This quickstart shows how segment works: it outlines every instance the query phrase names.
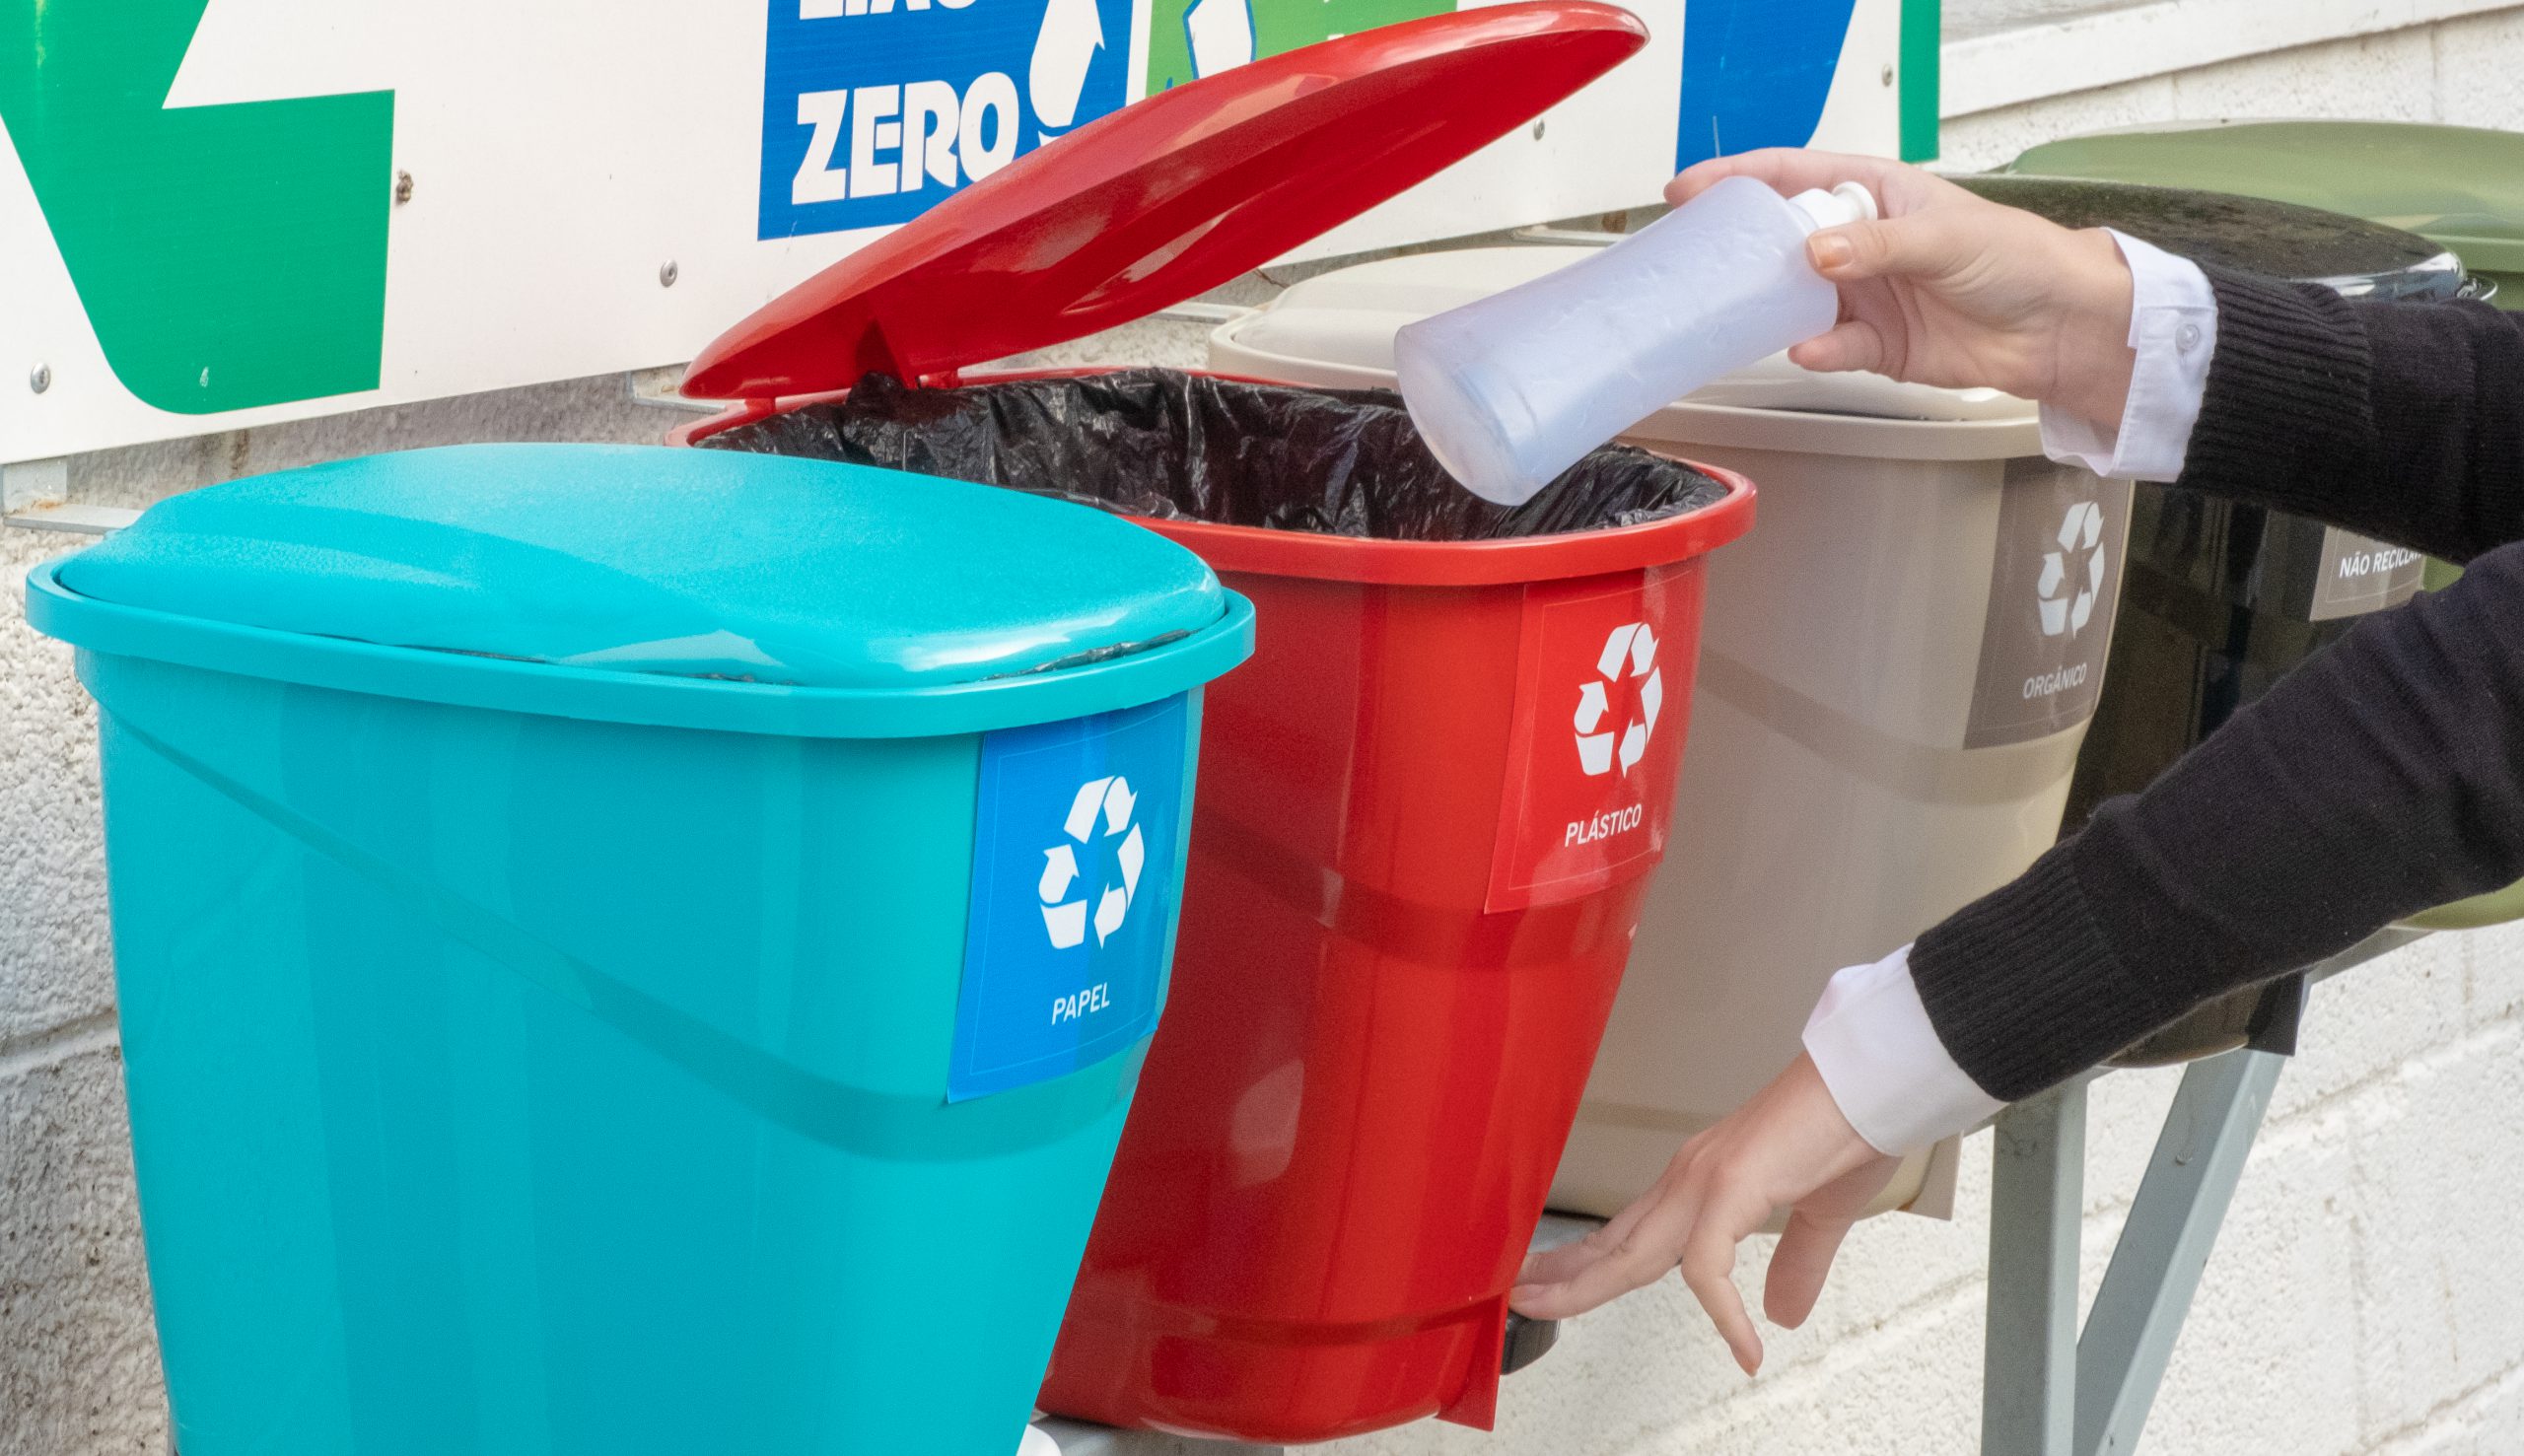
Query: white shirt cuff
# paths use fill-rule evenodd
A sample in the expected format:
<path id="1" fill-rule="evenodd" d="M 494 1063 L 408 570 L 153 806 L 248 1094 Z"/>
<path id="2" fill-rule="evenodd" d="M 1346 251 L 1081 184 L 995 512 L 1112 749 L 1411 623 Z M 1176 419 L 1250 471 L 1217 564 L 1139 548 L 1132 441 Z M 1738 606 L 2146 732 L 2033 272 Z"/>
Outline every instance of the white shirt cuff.
<path id="1" fill-rule="evenodd" d="M 1860 1137 L 1882 1153 L 1903 1156 L 1970 1129 L 1998 1112 L 2004 1104 L 1989 1096 L 1955 1062 L 1935 1033 L 1910 974 L 1907 945 L 1874 964 L 1845 969 L 1834 976 L 1805 1026 L 1803 1043 L 1840 1109 Z"/>
<path id="2" fill-rule="evenodd" d="M 2217 331 L 2217 308 L 2213 292 L 2199 265 L 2113 230 L 2112 235 L 2134 276 L 2133 312 L 2128 342 L 2137 353 L 2125 413 L 2117 431 L 2107 431 L 2093 422 L 2045 405 L 2040 415 L 2044 452 L 2055 460 L 2079 465 L 2108 478 L 2170 482 L 2179 476 L 2201 409 Z"/>

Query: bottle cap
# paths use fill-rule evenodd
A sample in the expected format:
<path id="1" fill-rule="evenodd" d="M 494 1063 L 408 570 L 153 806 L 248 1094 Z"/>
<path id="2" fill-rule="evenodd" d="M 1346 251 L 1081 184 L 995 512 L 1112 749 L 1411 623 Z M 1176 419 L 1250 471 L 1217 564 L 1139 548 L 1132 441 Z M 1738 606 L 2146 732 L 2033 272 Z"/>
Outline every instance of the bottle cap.
<path id="1" fill-rule="evenodd" d="M 1810 231 L 1876 219 L 1881 214 L 1873 194 L 1862 184 L 1853 181 L 1840 184 L 1828 190 L 1810 189 L 1788 199 L 1791 204 L 1805 214 L 1811 223 Z"/>

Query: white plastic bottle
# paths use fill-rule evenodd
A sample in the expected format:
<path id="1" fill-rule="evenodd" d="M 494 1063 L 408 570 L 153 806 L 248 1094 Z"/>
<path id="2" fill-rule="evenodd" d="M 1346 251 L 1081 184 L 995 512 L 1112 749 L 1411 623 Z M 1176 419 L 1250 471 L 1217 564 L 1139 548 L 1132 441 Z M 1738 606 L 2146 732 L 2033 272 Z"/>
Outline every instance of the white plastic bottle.
<path id="1" fill-rule="evenodd" d="M 1878 216 L 1874 197 L 1857 182 L 1787 198 L 1759 180 L 1738 176 L 1721 180 L 1687 204 L 1590 258 L 1486 299 L 1405 326 L 1394 340 L 1398 383 L 1414 420 L 1438 460 L 1469 490 L 1504 507 L 1523 504 L 1584 455 L 1665 405 L 1721 376 L 1829 330 L 1838 318 L 1837 289 L 1808 264 L 1804 242 L 1812 231 Z"/>

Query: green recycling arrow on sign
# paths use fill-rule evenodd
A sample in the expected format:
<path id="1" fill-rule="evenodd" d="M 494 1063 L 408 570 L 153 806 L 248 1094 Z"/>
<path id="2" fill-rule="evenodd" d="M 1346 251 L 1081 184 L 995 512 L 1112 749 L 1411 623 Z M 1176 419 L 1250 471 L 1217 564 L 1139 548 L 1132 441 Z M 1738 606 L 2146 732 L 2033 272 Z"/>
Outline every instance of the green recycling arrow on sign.
<path id="1" fill-rule="evenodd" d="M 1457 0 L 1155 0 L 1152 10 L 1147 90 L 1153 94 L 1244 61 L 1275 55 L 1336 36 L 1457 9 Z"/>
<path id="2" fill-rule="evenodd" d="M 131 394 L 164 411 L 204 414 L 377 388 L 381 377 L 394 93 L 383 92 L 173 108 L 164 104 L 209 0 L 22 0 L 0 12 L 0 112 L 108 364 Z"/>

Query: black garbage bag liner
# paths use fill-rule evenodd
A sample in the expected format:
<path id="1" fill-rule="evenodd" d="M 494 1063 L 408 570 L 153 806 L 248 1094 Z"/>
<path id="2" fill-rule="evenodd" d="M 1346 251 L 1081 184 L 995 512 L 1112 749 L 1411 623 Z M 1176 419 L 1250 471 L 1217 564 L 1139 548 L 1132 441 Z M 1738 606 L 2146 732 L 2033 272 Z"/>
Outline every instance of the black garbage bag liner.
<path id="1" fill-rule="evenodd" d="M 1136 516 L 1397 540 L 1479 541 L 1633 525 L 1714 505 L 1727 494 L 1722 483 L 1687 465 L 1624 446 L 1595 451 L 1522 507 L 1501 509 L 1460 488 L 1427 450 L 1396 395 L 1383 391 L 1309 389 L 1239 381 L 1167 370 L 1138 369 L 1083 377 L 1018 380 L 941 388 L 912 388 L 886 376 L 869 376 L 841 401 L 811 404 L 708 437 L 704 447 L 864 463 L 1054 496 Z"/>

